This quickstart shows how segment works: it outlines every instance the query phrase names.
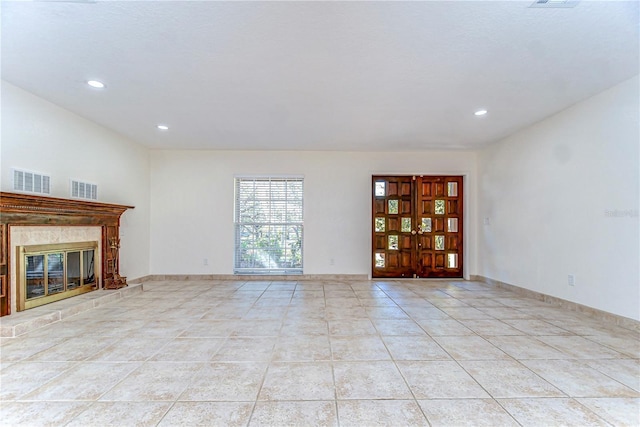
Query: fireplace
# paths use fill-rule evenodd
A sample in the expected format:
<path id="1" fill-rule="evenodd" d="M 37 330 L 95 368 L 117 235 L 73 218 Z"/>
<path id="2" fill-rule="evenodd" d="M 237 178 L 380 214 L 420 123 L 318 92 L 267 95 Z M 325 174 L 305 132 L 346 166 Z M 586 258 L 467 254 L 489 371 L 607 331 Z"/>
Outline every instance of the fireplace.
<path id="1" fill-rule="evenodd" d="M 11 193 L 0 192 L 0 316 L 27 309 L 101 288 L 116 289 L 126 285 L 126 278 L 119 274 L 120 217 L 130 206 Z"/>
<path id="2" fill-rule="evenodd" d="M 86 242 L 22 246 L 17 248 L 17 281 L 16 292 L 17 312 L 84 293 L 97 289 L 100 266 L 96 262 L 98 250 L 98 241 Z"/>

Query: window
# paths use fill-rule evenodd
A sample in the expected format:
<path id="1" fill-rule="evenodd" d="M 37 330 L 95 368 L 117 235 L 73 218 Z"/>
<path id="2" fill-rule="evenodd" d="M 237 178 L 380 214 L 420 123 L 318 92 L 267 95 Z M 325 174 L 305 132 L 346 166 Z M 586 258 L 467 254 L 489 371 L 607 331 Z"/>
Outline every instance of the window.
<path id="1" fill-rule="evenodd" d="M 241 274 L 301 274 L 303 265 L 302 253 L 303 247 L 303 178 L 296 178 L 269 177 L 267 178 L 235 178 L 235 260 L 234 273 Z"/>

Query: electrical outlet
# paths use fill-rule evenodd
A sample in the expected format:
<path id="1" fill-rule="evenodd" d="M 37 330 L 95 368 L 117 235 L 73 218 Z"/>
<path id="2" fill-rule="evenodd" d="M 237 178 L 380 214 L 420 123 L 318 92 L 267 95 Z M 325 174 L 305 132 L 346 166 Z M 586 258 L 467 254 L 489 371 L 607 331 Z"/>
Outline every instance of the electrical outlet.
<path id="1" fill-rule="evenodd" d="M 569 275 L 568 276 L 568 285 L 571 286 L 575 286 L 575 275 L 571 274 Z"/>
<path id="2" fill-rule="evenodd" d="M 334 258 L 332 258 L 329 260 L 329 264 L 331 265 L 335 265 L 335 261 Z"/>
<path id="3" fill-rule="evenodd" d="M 209 262 L 208 264 L 208 259 L 206 258 L 203 259 L 203 264 L 204 266 L 208 266 Z"/>

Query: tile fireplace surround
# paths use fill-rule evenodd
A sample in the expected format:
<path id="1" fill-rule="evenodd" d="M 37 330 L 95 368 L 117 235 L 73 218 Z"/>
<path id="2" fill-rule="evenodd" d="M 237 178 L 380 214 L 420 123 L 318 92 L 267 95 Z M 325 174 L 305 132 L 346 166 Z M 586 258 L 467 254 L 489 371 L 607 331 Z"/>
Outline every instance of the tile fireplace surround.
<path id="1" fill-rule="evenodd" d="M 50 227 L 34 226 L 13 226 L 10 232 L 10 244 L 9 249 L 12 254 L 16 254 L 16 248 L 21 246 L 50 244 L 59 243 L 65 243 L 70 244 L 74 243 L 91 241 L 98 242 L 98 254 L 102 253 L 102 228 L 98 226 L 90 227 L 62 227 L 54 226 Z M 17 269 L 13 268 L 11 271 L 11 295 L 17 295 L 17 291 L 16 287 L 18 282 L 17 273 Z M 16 314 L 16 299 L 12 297 L 11 306 L 11 312 Z M 101 272 L 98 268 L 96 274 L 101 278 Z"/>

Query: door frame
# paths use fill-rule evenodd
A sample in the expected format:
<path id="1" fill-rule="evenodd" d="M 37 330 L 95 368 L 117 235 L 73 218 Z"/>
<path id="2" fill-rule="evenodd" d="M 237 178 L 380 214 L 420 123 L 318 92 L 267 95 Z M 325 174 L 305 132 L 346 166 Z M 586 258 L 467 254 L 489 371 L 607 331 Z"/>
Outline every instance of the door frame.
<path id="1" fill-rule="evenodd" d="M 368 236 L 369 244 L 368 250 L 369 266 L 369 271 L 368 276 L 370 280 L 387 280 L 383 277 L 374 277 L 374 266 L 375 262 L 373 258 L 373 241 L 372 237 L 374 215 L 371 207 L 375 198 L 373 186 L 374 177 L 388 176 L 403 177 L 456 176 L 461 177 L 463 186 L 462 203 L 462 214 L 463 218 L 462 231 L 462 236 L 463 246 L 461 254 L 462 260 L 461 266 L 462 270 L 460 278 L 440 278 L 436 277 L 432 278 L 427 278 L 421 277 L 417 279 L 432 280 L 471 280 L 470 269 L 471 243 L 475 244 L 476 239 L 471 239 L 471 234 L 480 232 L 480 230 L 471 226 L 472 221 L 471 202 L 472 196 L 470 188 L 470 181 L 473 182 L 472 173 L 467 171 L 447 172 L 409 173 L 404 172 L 400 173 L 392 172 L 372 172 L 370 173 L 369 186 L 370 195 L 369 204 L 369 219 Z M 406 279 L 402 277 L 394 278 L 389 276 L 388 280 Z"/>

